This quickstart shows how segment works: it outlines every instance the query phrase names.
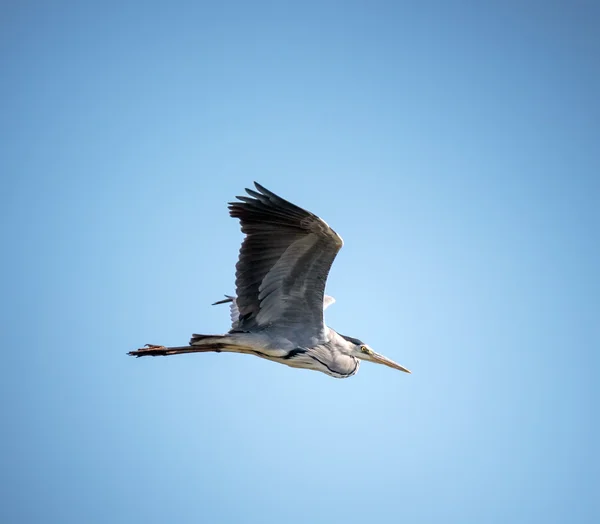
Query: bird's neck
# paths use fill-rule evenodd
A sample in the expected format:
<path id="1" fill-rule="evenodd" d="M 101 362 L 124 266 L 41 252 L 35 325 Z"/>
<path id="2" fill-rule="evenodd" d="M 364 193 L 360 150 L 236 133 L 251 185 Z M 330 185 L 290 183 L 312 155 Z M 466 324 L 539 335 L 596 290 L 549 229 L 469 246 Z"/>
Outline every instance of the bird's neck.
<path id="1" fill-rule="evenodd" d="M 348 355 L 354 355 L 354 348 L 355 344 L 348 340 L 343 336 L 334 330 L 330 328 L 330 338 L 329 342 L 333 345 L 342 353 Z"/>

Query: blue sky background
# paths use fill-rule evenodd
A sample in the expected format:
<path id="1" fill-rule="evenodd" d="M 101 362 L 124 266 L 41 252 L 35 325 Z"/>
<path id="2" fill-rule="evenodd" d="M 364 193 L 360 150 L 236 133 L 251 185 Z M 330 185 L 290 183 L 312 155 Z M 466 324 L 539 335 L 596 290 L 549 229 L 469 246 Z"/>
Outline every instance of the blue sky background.
<path id="1" fill-rule="evenodd" d="M 180 2 L 21 2 L 3 2 L 0 11 L 2 227 L 3 351 L 1 384 L 0 522 L 26 523 L 373 522 L 381 523 L 598 523 L 598 353 L 600 346 L 600 103 L 600 10 L 596 2 Z M 209 304 L 234 290 L 234 266 L 242 237 L 225 204 L 255 180 L 324 218 L 346 239 L 327 286 L 338 302 L 327 311 L 327 322 L 413 370 L 412 376 L 365 363 L 354 378 L 341 380 L 240 355 L 203 355 L 135 360 L 124 354 L 146 343 L 185 344 L 192 332 L 225 332 L 229 311 Z"/>

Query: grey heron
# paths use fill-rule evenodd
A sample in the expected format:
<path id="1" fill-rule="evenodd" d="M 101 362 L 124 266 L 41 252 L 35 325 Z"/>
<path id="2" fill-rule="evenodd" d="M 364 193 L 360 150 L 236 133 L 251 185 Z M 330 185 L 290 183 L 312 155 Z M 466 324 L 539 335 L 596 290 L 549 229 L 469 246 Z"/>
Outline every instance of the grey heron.
<path id="1" fill-rule="evenodd" d="M 370 346 L 359 339 L 344 335 L 325 325 L 322 311 L 335 300 L 323 293 L 330 268 L 343 243 L 342 239 L 324 220 L 282 198 L 255 182 L 256 190 L 245 189 L 249 196 L 237 196 L 237 201 L 229 203 L 230 215 L 240 221 L 242 231 L 245 235 L 236 266 L 236 297 L 228 296 L 215 304 L 230 303 L 232 326 L 230 331 L 222 335 L 193 334 L 188 346 L 170 347 L 150 345 L 128 353 L 133 356 L 160 356 L 206 352 L 229 352 L 249 354 L 293 367 L 319 371 L 336 378 L 346 378 L 357 373 L 361 360 L 382 364 L 398 370 L 410 373 L 407 369 L 373 350 Z"/>

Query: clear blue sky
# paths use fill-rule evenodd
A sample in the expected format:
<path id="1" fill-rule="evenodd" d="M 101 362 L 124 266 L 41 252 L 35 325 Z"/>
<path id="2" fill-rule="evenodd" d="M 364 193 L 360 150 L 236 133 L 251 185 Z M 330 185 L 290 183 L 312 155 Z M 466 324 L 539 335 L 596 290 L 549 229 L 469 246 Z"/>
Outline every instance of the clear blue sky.
<path id="1" fill-rule="evenodd" d="M 600 9 L 596 2 L 74 2 L 4 2 L 0 10 L 2 239 L 2 332 L 0 521 L 8 523 L 515 523 L 599 523 L 598 355 L 600 347 Z M 224 332 L 229 328 L 227 308 L 209 304 L 234 290 L 234 266 L 242 237 L 225 204 L 255 180 L 325 218 L 346 240 L 330 276 L 328 292 L 338 299 L 327 313 L 326 322 L 413 370 L 411 375 L 364 363 L 357 376 L 343 381 L 245 356 L 221 354 L 135 360 L 125 353 L 146 343 L 180 345 L 194 332 Z"/>

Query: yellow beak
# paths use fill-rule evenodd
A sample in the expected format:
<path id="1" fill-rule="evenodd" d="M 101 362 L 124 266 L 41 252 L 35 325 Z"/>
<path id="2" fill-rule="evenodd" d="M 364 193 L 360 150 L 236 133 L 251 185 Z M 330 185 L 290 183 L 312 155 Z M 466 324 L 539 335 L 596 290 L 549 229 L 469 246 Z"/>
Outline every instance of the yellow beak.
<path id="1" fill-rule="evenodd" d="M 411 373 L 411 371 L 384 356 L 374 352 L 370 357 L 370 360 L 376 363 L 382 364 L 387 366 L 407 373 Z"/>

